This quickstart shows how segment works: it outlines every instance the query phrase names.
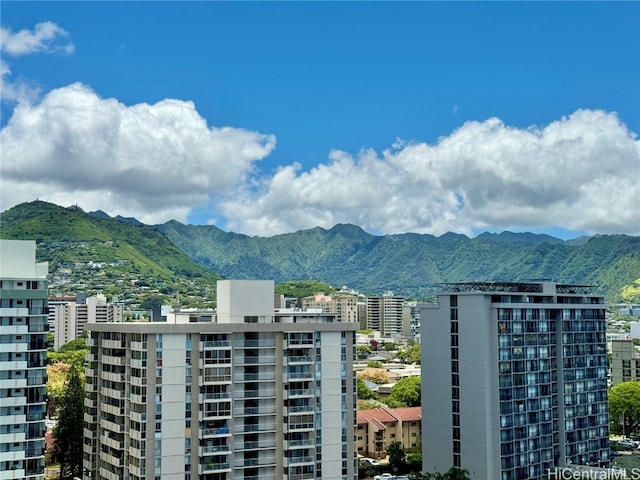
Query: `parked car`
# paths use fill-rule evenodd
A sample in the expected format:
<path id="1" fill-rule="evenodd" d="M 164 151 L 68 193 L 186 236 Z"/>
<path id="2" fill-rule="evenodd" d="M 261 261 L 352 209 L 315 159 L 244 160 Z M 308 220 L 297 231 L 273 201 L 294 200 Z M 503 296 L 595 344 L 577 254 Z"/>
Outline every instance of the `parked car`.
<path id="1" fill-rule="evenodd" d="M 609 455 L 611 458 L 619 456 L 621 456 L 622 455 L 618 452 L 614 450 L 610 450 L 610 454 Z"/>
<path id="2" fill-rule="evenodd" d="M 379 462 L 377 460 L 369 458 L 364 458 L 360 460 L 364 462 L 365 462 L 373 466 L 378 466 L 379 464 Z"/>
<path id="3" fill-rule="evenodd" d="M 636 449 L 637 447 L 638 449 L 638 442 L 636 442 L 630 439 L 626 438 L 618 441 L 618 443 L 619 445 L 628 447 Z"/>
<path id="4" fill-rule="evenodd" d="M 388 473 L 383 473 L 374 477 L 374 480 L 394 480 L 394 476 L 392 474 Z"/>

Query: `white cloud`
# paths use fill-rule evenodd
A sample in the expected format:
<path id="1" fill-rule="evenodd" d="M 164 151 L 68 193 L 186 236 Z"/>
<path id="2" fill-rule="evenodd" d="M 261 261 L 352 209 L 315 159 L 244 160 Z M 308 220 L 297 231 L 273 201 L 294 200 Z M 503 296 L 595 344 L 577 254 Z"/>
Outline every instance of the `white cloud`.
<path id="1" fill-rule="evenodd" d="M 0 52 L 4 55 L 0 63 L 0 83 L 1 101 L 6 102 L 33 102 L 40 96 L 40 89 L 26 81 L 14 82 L 8 80 L 11 74 L 11 69 L 6 60 L 7 56 L 20 56 L 38 53 L 60 53 L 71 54 L 74 50 L 74 45 L 67 41 L 68 33 L 56 24 L 52 22 L 37 23 L 33 31 L 24 29 L 14 34 L 9 27 L 0 26 Z"/>
<path id="2" fill-rule="evenodd" d="M 50 92 L 37 104 L 22 103 L 17 105 L 9 122 L 0 133 L 2 151 L 0 200 L 3 210 L 14 204 L 38 198 L 62 205 L 77 204 L 87 210 L 101 209 L 115 215 L 134 216 L 146 223 L 159 223 L 173 218 L 184 222 L 191 207 L 206 204 L 210 196 L 227 193 L 250 174 L 255 162 L 269 154 L 275 146 L 275 137 L 235 128 L 209 128 L 191 102 L 167 99 L 154 104 L 141 104 L 126 106 L 114 99 L 101 99 L 87 86 L 77 83 Z"/>
<path id="3" fill-rule="evenodd" d="M 68 34 L 65 30 L 53 22 L 47 21 L 48 22 L 37 23 L 33 31 L 24 29 L 14 33 L 7 27 L 0 27 L 0 49 L 3 53 L 15 56 L 37 53 L 51 53 L 56 52 L 73 53 L 74 49 L 74 45 L 70 42 L 66 41 Z"/>
<path id="4" fill-rule="evenodd" d="M 468 122 L 436 144 L 399 142 L 379 155 L 370 150 L 362 151 L 355 157 L 341 151 L 333 151 L 328 162 L 305 172 L 297 165 L 284 166 L 271 178 L 264 179 L 259 188 L 238 189 L 219 206 L 219 211 L 228 218 L 227 229 L 253 235 L 269 235 L 319 226 L 330 227 L 337 223 L 355 223 L 370 231 L 386 233 L 413 232 L 439 234 L 452 231 L 469 234 L 476 229 L 540 229 L 556 226 L 570 230 L 594 233 L 615 233 L 640 234 L 640 142 L 613 113 L 590 110 L 580 110 L 544 127 L 521 129 L 506 126 L 498 119 L 492 118 L 483 122 Z"/>

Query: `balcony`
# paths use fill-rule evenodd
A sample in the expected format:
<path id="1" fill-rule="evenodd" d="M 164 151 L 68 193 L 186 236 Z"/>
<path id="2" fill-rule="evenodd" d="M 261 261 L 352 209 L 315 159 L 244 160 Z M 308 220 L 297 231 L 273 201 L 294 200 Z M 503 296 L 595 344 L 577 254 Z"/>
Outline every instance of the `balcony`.
<path id="1" fill-rule="evenodd" d="M 304 380 L 306 380 L 310 381 L 314 380 L 314 373 L 309 371 L 310 372 L 287 372 L 285 375 L 285 381 Z"/>
<path id="2" fill-rule="evenodd" d="M 125 394 L 124 390 L 119 390 L 103 387 L 102 388 L 100 393 L 103 395 L 116 399 L 124 399 L 125 395 Z"/>
<path id="3" fill-rule="evenodd" d="M 101 478 L 108 480 L 121 480 L 122 476 L 117 473 L 114 473 L 110 470 L 107 469 L 103 467 L 100 467 L 99 471 L 100 477 Z"/>
<path id="4" fill-rule="evenodd" d="M 309 364 L 313 363 L 313 360 L 311 356 L 305 355 L 301 355 L 297 356 L 285 356 L 284 359 L 284 365 L 301 364 Z"/>
<path id="5" fill-rule="evenodd" d="M 266 449 L 275 448 L 276 444 L 275 439 L 264 439 L 259 441 L 249 442 L 234 442 L 234 451 L 251 450 Z"/>
<path id="6" fill-rule="evenodd" d="M 214 455 L 219 454 L 227 454 L 231 451 L 229 445 L 210 445 L 208 446 L 202 446 L 198 447 L 199 456 Z"/>
<path id="7" fill-rule="evenodd" d="M 269 423 L 251 424 L 238 424 L 234 425 L 234 434 L 242 433 L 265 432 L 275 431 L 276 429 L 275 422 L 267 422 Z"/>
<path id="8" fill-rule="evenodd" d="M 276 363 L 276 359 L 275 355 L 259 355 L 257 356 L 237 356 L 235 359 L 237 365 L 255 365 L 274 364 Z"/>
<path id="9" fill-rule="evenodd" d="M 294 465 L 299 466 L 299 465 L 308 464 L 313 464 L 315 459 L 311 456 L 299 456 L 301 457 L 296 457 L 284 458 L 284 466 L 286 467 Z"/>
<path id="10" fill-rule="evenodd" d="M 228 462 L 219 463 L 205 462 L 207 463 L 200 464 L 198 468 L 198 472 L 200 475 L 214 473 L 218 473 L 231 472 L 231 468 Z"/>
<path id="11" fill-rule="evenodd" d="M 115 382 L 124 382 L 125 380 L 125 374 L 123 373 L 119 373 L 107 372 L 103 371 L 100 375 L 103 380 L 105 380 Z"/>
<path id="12" fill-rule="evenodd" d="M 121 468 L 123 465 L 123 459 L 118 457 L 116 457 L 105 452 L 100 452 L 99 456 L 100 460 L 112 466 L 117 468 Z"/>
<path id="13" fill-rule="evenodd" d="M 291 422 L 286 425 L 286 431 L 290 432 L 295 431 L 310 431 L 314 430 L 315 426 L 313 422 L 307 422 L 295 423 Z"/>
<path id="14" fill-rule="evenodd" d="M 276 376 L 275 372 L 264 372 L 260 373 L 255 373 L 235 374 L 233 378 L 234 382 L 242 382 L 265 381 L 275 381 Z"/>
<path id="15" fill-rule="evenodd" d="M 125 349 L 124 341 L 118 340 L 102 339 L 102 347 L 104 348 L 119 349 Z"/>
<path id="16" fill-rule="evenodd" d="M 117 366 L 124 366 L 125 364 L 125 357 L 121 356 L 103 355 L 102 358 L 102 363 Z"/>
<path id="17" fill-rule="evenodd" d="M 234 408 L 233 413 L 235 417 L 249 416 L 264 415 L 275 414 L 276 410 L 275 405 L 270 405 L 268 406 L 251 407 L 239 408 Z"/>
<path id="18" fill-rule="evenodd" d="M 314 446 L 315 445 L 315 441 L 313 439 L 309 438 L 307 439 L 293 440 L 285 441 L 285 449 L 286 449 L 309 448 Z"/>
<path id="19" fill-rule="evenodd" d="M 221 392 L 219 393 L 203 393 L 199 394 L 200 402 L 210 402 L 223 400 L 227 400 L 231 398 L 231 392 Z"/>
<path id="20" fill-rule="evenodd" d="M 265 339 L 261 340 L 241 340 L 234 343 L 235 348 L 275 348 L 276 344 L 275 339 Z"/>
<path id="21" fill-rule="evenodd" d="M 284 416 L 290 415 L 303 414 L 312 414 L 316 411 L 313 405 L 295 405 L 293 406 L 289 406 L 284 408 Z"/>
<path id="22" fill-rule="evenodd" d="M 200 429 L 200 433 L 203 439 L 204 438 L 227 437 L 231 437 L 231 433 L 227 425 L 216 428 L 206 428 Z"/>
<path id="23" fill-rule="evenodd" d="M 124 429 L 124 425 L 123 424 L 115 423 L 101 418 L 100 423 L 101 427 L 107 430 L 109 430 L 116 433 L 123 433 Z"/>
<path id="24" fill-rule="evenodd" d="M 116 450 L 123 450 L 124 448 L 124 443 L 123 441 L 119 441 L 106 435 L 101 435 L 99 441 L 100 439 L 100 444 L 108 446 Z"/>
<path id="25" fill-rule="evenodd" d="M 231 344 L 229 340 L 220 340 L 218 341 L 205 341 L 200 343 L 201 347 L 202 350 L 211 349 L 230 348 Z"/>
<path id="26" fill-rule="evenodd" d="M 310 389 L 294 389 L 292 390 L 286 390 L 285 389 L 283 398 L 286 400 L 287 399 L 293 398 L 312 397 L 315 395 L 314 391 Z"/>
<path id="27" fill-rule="evenodd" d="M 234 468 L 244 468 L 249 467 L 264 466 L 275 465 L 276 459 L 275 461 L 275 456 L 269 455 L 270 456 L 247 459 L 236 459 L 234 462 Z"/>
<path id="28" fill-rule="evenodd" d="M 143 412 L 129 411 L 129 414 L 130 420 L 135 421 L 139 423 L 143 423 L 146 422 L 146 412 Z"/>
<path id="29" fill-rule="evenodd" d="M 236 398 L 270 398 L 275 397 L 276 393 L 275 394 L 275 389 L 260 389 L 258 390 L 243 390 L 236 392 Z"/>

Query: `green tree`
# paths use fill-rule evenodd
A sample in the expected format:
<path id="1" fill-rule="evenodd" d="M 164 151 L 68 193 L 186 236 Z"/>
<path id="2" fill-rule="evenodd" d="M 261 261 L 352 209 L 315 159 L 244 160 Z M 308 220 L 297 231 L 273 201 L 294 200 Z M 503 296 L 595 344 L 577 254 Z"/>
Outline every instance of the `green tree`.
<path id="1" fill-rule="evenodd" d="M 634 433 L 640 425 L 640 382 L 634 381 L 630 381 L 620 383 L 612 387 L 609 393 L 609 414 L 612 424 L 612 429 L 621 432 L 627 437 Z"/>
<path id="2" fill-rule="evenodd" d="M 389 456 L 389 464 L 394 473 L 396 473 L 404 471 L 406 462 L 405 459 L 405 452 L 402 443 L 398 442 L 393 442 L 387 446 L 387 452 Z"/>
<path id="3" fill-rule="evenodd" d="M 70 341 L 61 346 L 58 352 L 60 353 L 64 353 L 82 350 L 87 350 L 86 340 L 84 336 L 83 338 L 78 338 Z"/>
<path id="4" fill-rule="evenodd" d="M 356 384 L 357 382 L 357 398 L 363 400 L 367 400 L 371 399 L 375 397 L 375 393 L 367 386 L 363 378 L 357 377 Z"/>
<path id="5" fill-rule="evenodd" d="M 420 364 L 421 356 L 421 347 L 419 343 L 414 343 L 405 348 L 400 350 L 397 355 L 401 362 L 408 364 Z"/>
<path id="6" fill-rule="evenodd" d="M 470 473 L 466 469 L 462 469 L 457 467 L 451 467 L 447 472 L 443 473 L 438 472 L 428 473 L 412 474 L 409 476 L 411 480 L 471 480 Z"/>
<path id="7" fill-rule="evenodd" d="M 383 366 L 382 362 L 375 360 L 369 360 L 367 364 L 367 368 L 375 368 L 379 369 L 384 367 Z"/>
<path id="8" fill-rule="evenodd" d="M 366 359 L 371 353 L 372 351 L 370 347 L 366 345 L 358 345 L 356 348 L 357 359 L 361 360 Z"/>
<path id="9" fill-rule="evenodd" d="M 398 346 L 396 343 L 392 342 L 384 342 L 382 347 L 384 351 L 389 352 L 396 350 Z"/>
<path id="10" fill-rule="evenodd" d="M 421 378 L 416 376 L 412 377 L 408 377 L 400 380 L 392 387 L 387 403 L 390 406 L 394 408 L 417 406 L 421 405 Z"/>
<path id="11" fill-rule="evenodd" d="M 470 474 L 467 470 L 456 467 L 451 467 L 443 476 L 443 480 L 471 480 Z"/>
<path id="12" fill-rule="evenodd" d="M 61 398 L 57 423 L 53 430 L 54 443 L 53 454 L 53 459 L 60 464 L 60 479 L 65 480 L 77 477 L 81 478 L 83 471 L 83 440 L 84 418 L 84 403 L 85 393 L 83 384 L 77 369 L 73 366 L 69 372 L 65 390 Z"/>

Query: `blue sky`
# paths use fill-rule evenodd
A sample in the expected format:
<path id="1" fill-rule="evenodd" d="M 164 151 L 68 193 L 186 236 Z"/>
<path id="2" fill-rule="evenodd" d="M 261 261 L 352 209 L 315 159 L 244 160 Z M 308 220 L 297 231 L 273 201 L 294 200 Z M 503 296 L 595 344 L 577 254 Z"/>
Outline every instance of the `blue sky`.
<path id="1" fill-rule="evenodd" d="M 211 223 L 229 231 L 264 236 L 337 223 L 354 223 L 373 233 L 474 233 L 503 230 L 545 232 L 567 239 L 581 234 L 618 233 L 640 235 L 640 142 L 640 3 L 636 2 L 352 2 L 139 2 L 9 2 L 2 3 L 2 119 L 1 210 L 34 198 L 138 218 L 146 223 L 161 223 L 173 218 L 186 223 Z"/>

